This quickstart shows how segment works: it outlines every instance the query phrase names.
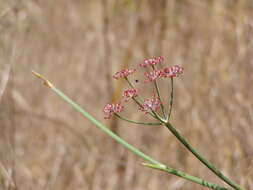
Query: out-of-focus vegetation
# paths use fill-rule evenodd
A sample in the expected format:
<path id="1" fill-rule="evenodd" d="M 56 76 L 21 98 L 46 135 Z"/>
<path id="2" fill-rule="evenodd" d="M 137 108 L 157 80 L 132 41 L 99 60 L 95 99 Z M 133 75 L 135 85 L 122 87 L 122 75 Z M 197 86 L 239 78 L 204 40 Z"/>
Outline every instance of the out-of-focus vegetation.
<path id="1" fill-rule="evenodd" d="M 76 189 L 89 189 L 93 190 L 108 189 L 134 189 L 153 189 L 204 189 L 202 187 L 167 174 L 145 168 L 140 165 L 142 161 L 119 146 L 95 128 L 38 82 L 31 74 L 31 70 L 37 71 L 48 77 L 53 83 L 103 122 L 102 108 L 108 102 L 120 98 L 120 92 L 125 84 L 112 80 L 111 75 L 120 68 L 135 67 L 145 58 L 161 55 L 165 57 L 165 65 L 180 64 L 186 69 L 184 75 L 175 81 L 175 103 L 172 115 L 172 122 L 194 146 L 227 175 L 247 189 L 253 189 L 253 111 L 253 92 L 251 88 L 253 79 L 253 40 L 253 2 L 249 0 L 156 0 L 152 1 L 80 0 L 71 1 L 29 0 L 22 1 L 12 0 L 6 1 L 0 0 L 0 172 L 0 189 L 38 190 L 51 189 L 55 190 Z M 104 122 L 125 139 L 170 166 L 222 185 L 219 179 L 210 172 L 185 150 L 167 130 L 162 128 L 133 126 L 121 121 L 114 120 Z M 132 106 L 126 114 L 137 120 L 142 120 L 146 117 Z M 168 93 L 168 84 L 163 84 L 164 93 Z M 143 81 L 140 75 L 137 80 Z"/>

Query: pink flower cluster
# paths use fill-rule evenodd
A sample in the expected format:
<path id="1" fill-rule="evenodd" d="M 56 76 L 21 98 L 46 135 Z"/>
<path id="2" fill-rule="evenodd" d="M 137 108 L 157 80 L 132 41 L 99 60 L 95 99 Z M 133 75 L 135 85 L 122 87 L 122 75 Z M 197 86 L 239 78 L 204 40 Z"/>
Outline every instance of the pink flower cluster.
<path id="1" fill-rule="evenodd" d="M 144 81 L 146 82 L 150 82 L 162 77 L 166 78 L 168 77 L 172 78 L 173 77 L 177 77 L 181 74 L 182 74 L 184 69 L 182 69 L 184 68 L 177 65 L 174 66 L 168 67 L 167 67 L 162 70 L 154 70 L 150 72 L 146 72 L 145 75 L 148 79 Z"/>
<path id="2" fill-rule="evenodd" d="M 146 82 L 150 82 L 156 80 L 158 78 L 162 77 L 163 75 L 163 71 L 161 70 L 153 70 L 155 71 L 147 72 L 144 73 L 145 75 L 148 79 L 144 81 Z"/>
<path id="3" fill-rule="evenodd" d="M 174 66 L 170 67 L 168 67 L 164 68 L 163 72 L 163 76 L 166 77 L 177 77 L 181 74 L 183 73 L 184 68 L 177 65 Z"/>
<path id="4" fill-rule="evenodd" d="M 136 71 L 136 69 L 123 69 L 123 70 L 116 72 L 113 76 L 113 78 L 117 79 L 121 78 L 125 78 L 128 77 L 128 76 Z"/>
<path id="5" fill-rule="evenodd" d="M 124 106 L 119 102 L 120 103 L 112 104 L 108 104 L 104 107 L 103 111 L 105 115 L 104 119 L 105 118 L 106 119 L 110 119 L 113 115 L 115 113 L 119 113 L 123 110 Z"/>
<path id="6" fill-rule="evenodd" d="M 140 64 L 141 67 L 153 66 L 157 64 L 162 62 L 164 59 L 164 57 L 160 56 L 159 57 L 149 58 L 150 59 L 145 59 L 143 63 Z"/>
<path id="7" fill-rule="evenodd" d="M 132 74 L 137 70 L 135 69 L 123 69 L 123 70 L 116 72 L 113 76 L 113 78 L 118 79 L 122 78 L 126 79 L 129 84 L 132 87 L 123 91 L 123 97 L 125 102 L 129 101 L 130 99 L 134 99 L 137 103 L 139 106 L 139 110 L 140 110 L 146 113 L 155 111 L 159 109 L 161 105 L 161 102 L 159 98 L 154 96 L 150 98 L 145 99 L 143 103 L 141 104 L 139 100 L 135 99 L 138 95 L 138 90 L 134 88 L 127 77 Z M 151 82 L 156 80 L 160 78 L 170 78 L 177 77 L 181 74 L 183 73 L 183 67 L 177 65 L 169 67 L 159 70 L 155 69 L 155 65 L 162 62 L 165 59 L 161 56 L 159 57 L 154 57 L 149 59 L 145 59 L 140 65 L 142 67 L 146 67 L 150 66 L 152 67 L 152 71 L 145 72 L 144 75 L 148 78 L 144 81 L 147 82 Z M 114 114 L 121 112 L 123 110 L 124 106 L 123 106 L 120 101 L 119 103 L 112 104 L 108 104 L 104 107 L 103 111 L 105 115 L 106 120 L 107 119 L 111 118 Z"/>
<path id="8" fill-rule="evenodd" d="M 161 104 L 161 101 L 158 99 L 160 98 L 154 97 L 150 98 L 147 98 L 145 99 L 143 104 L 139 107 L 140 110 L 146 113 L 148 113 L 150 111 L 154 111 L 158 110 Z"/>
<path id="9" fill-rule="evenodd" d="M 125 97 L 125 102 L 126 102 L 130 99 L 134 97 L 137 97 L 138 96 L 137 91 L 138 93 L 137 89 L 126 89 L 128 90 L 124 90 L 123 95 L 124 99 Z"/>

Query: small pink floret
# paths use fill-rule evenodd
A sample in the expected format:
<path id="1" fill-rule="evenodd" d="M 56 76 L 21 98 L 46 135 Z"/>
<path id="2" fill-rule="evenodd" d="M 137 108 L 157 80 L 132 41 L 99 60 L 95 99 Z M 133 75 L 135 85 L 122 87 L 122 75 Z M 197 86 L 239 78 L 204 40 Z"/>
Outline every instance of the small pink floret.
<path id="1" fill-rule="evenodd" d="M 159 70 L 153 70 L 155 71 L 147 72 L 144 73 L 145 75 L 148 79 L 144 81 L 146 82 L 150 82 L 156 80 L 158 78 L 162 77 L 163 75 L 163 71 Z"/>
<path id="2" fill-rule="evenodd" d="M 137 97 L 138 96 L 137 91 L 138 93 L 137 89 L 126 89 L 128 90 L 124 90 L 123 94 L 123 98 L 124 97 L 126 102 L 130 99 L 134 97 Z"/>
<path id="3" fill-rule="evenodd" d="M 104 107 L 103 111 L 105 115 L 104 119 L 105 118 L 106 119 L 110 119 L 113 115 L 114 113 L 118 113 L 122 111 L 124 107 L 125 106 L 121 105 L 120 101 L 119 103 L 113 104 L 108 104 Z"/>
<path id="4" fill-rule="evenodd" d="M 151 97 L 153 98 L 148 98 L 144 100 L 144 102 L 139 108 L 140 110 L 146 112 L 144 113 L 148 113 L 150 111 L 154 111 L 158 110 L 161 104 L 161 100 L 160 102 L 159 98 L 155 97 Z"/>
<path id="5" fill-rule="evenodd" d="M 150 59 L 145 59 L 143 63 L 140 64 L 141 67 L 153 66 L 157 64 L 162 62 L 164 59 L 164 57 L 160 56 L 159 57 L 149 58 Z"/>
<path id="6" fill-rule="evenodd" d="M 180 66 L 176 65 L 175 66 L 169 67 L 164 68 L 163 73 L 163 77 L 177 77 L 181 74 L 183 73 L 184 68 Z"/>
<path id="7" fill-rule="evenodd" d="M 117 79 L 122 78 L 128 77 L 128 76 L 136 71 L 136 69 L 123 69 L 123 70 L 116 72 L 113 76 L 113 78 Z"/>

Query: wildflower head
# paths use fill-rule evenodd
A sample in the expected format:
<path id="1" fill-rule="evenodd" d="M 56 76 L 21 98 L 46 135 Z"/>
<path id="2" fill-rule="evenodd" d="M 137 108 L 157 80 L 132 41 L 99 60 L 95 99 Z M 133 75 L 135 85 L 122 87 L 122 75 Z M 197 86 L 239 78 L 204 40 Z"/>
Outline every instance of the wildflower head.
<path id="1" fill-rule="evenodd" d="M 124 90 L 123 93 L 123 97 L 124 97 L 126 102 L 130 99 L 134 97 L 137 97 L 138 96 L 137 91 L 138 93 L 137 89 L 126 89 L 128 90 Z"/>
<path id="2" fill-rule="evenodd" d="M 117 79 L 121 78 L 125 78 L 128 77 L 128 76 L 136 71 L 136 69 L 123 69 L 123 70 L 116 72 L 113 76 L 113 78 Z"/>
<path id="3" fill-rule="evenodd" d="M 150 82 L 156 80 L 156 79 L 161 77 L 162 75 L 163 77 L 163 71 L 159 70 L 153 70 L 155 71 L 147 72 L 146 71 L 145 75 L 148 79 L 144 81 L 146 82 Z"/>
<path id="4" fill-rule="evenodd" d="M 157 64 L 162 62 L 164 59 L 162 56 L 158 56 L 160 57 L 148 58 L 150 59 L 145 59 L 143 63 L 140 64 L 141 67 L 153 66 Z"/>
<path id="5" fill-rule="evenodd" d="M 173 66 L 164 68 L 163 72 L 163 76 L 166 77 L 172 77 L 170 78 L 174 77 L 178 77 L 181 73 L 182 75 L 184 68 L 177 65 Z"/>
<path id="6" fill-rule="evenodd" d="M 146 79 L 140 80 L 146 82 L 153 82 L 154 80 L 155 90 L 154 95 L 149 98 L 143 100 L 140 96 L 139 91 L 132 82 L 138 83 L 140 79 L 136 79 L 132 81 L 127 77 L 136 71 L 136 69 L 124 69 L 115 73 L 112 78 L 118 79 L 122 78 L 125 79 L 130 88 L 123 90 L 122 98 L 121 102 L 116 103 L 112 104 L 108 104 L 104 107 L 103 111 L 105 115 L 104 119 L 110 119 L 113 115 L 117 116 L 123 120 L 130 121 L 121 117 L 118 113 L 122 111 L 124 107 L 121 103 L 128 102 L 131 98 L 134 103 L 138 105 L 139 109 L 145 113 L 151 113 L 149 114 L 157 119 L 166 119 L 165 116 L 167 115 L 166 111 L 168 111 L 170 117 L 170 110 L 165 110 L 164 106 L 162 102 L 159 88 L 158 79 L 162 78 L 166 78 L 168 77 L 172 79 L 178 76 L 183 73 L 183 67 L 177 65 L 163 68 L 164 69 L 158 69 L 154 66 L 157 64 L 163 62 L 164 58 L 162 56 L 158 57 L 155 57 L 144 60 L 140 65 L 142 67 L 152 67 L 147 69 L 144 73 L 144 78 Z M 158 110 L 162 112 L 162 115 L 154 113 Z M 171 94 L 171 98 L 174 96 Z M 173 86 L 173 81 L 172 84 Z"/>
<path id="7" fill-rule="evenodd" d="M 145 99 L 143 104 L 139 107 L 140 110 L 146 113 L 148 113 L 150 111 L 154 111 L 158 110 L 161 104 L 161 102 L 158 97 L 154 97 L 150 98 L 147 98 Z"/>
<path id="8" fill-rule="evenodd" d="M 122 111 L 124 107 L 125 106 L 121 105 L 120 101 L 119 103 L 113 104 L 108 104 L 104 107 L 103 111 L 105 115 L 104 119 L 105 118 L 106 119 L 110 119 L 113 115 L 114 113 L 118 113 Z"/>

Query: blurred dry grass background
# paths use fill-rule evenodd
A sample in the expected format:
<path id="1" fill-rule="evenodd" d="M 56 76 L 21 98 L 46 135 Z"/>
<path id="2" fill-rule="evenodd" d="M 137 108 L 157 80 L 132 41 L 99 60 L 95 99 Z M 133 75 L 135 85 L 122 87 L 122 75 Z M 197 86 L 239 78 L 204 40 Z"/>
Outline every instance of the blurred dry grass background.
<path id="1" fill-rule="evenodd" d="M 165 129 L 153 127 L 142 128 L 119 121 L 104 121 L 101 110 L 106 103 L 118 98 L 124 84 L 113 81 L 110 77 L 116 70 L 128 66 L 133 67 L 144 58 L 161 55 L 165 56 L 166 65 L 181 64 L 185 69 L 185 74 L 175 82 L 175 104 L 172 116 L 172 122 L 196 148 L 227 175 L 247 189 L 253 189 L 253 111 L 253 92 L 252 88 L 253 76 L 253 0 L 142 0 L 138 1 L 128 0 L 71 0 L 0 0 L 0 161 L 0 189 L 40 190 L 48 189 L 59 190 L 72 189 L 111 190 L 118 189 L 147 190 L 164 189 L 205 189 L 205 188 L 167 174 L 145 168 L 140 165 L 142 161 L 116 144 L 108 137 L 103 134 L 58 98 L 31 75 L 31 69 L 44 74 L 59 88 L 65 92 L 98 119 L 105 123 L 125 139 L 161 161 L 171 166 L 219 184 L 224 185 L 181 146 L 173 136 Z M 143 116 L 132 109 L 127 114 L 132 118 L 142 120 Z"/>

